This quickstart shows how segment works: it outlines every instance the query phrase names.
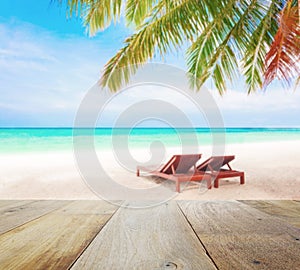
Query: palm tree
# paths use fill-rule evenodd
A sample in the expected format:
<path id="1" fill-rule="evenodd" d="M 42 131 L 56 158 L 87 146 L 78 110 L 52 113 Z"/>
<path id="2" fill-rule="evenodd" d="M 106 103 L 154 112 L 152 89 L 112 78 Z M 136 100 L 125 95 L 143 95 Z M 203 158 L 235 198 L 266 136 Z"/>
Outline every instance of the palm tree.
<path id="1" fill-rule="evenodd" d="M 112 21 L 116 22 L 124 15 L 128 26 L 134 26 L 135 32 L 124 41 L 124 46 L 106 64 L 100 82 L 103 87 L 107 86 L 113 91 L 117 91 L 123 84 L 128 82 L 130 77 L 138 68 L 156 55 L 164 56 L 171 51 L 181 49 L 184 45 L 188 45 L 186 52 L 187 70 L 192 82 L 198 89 L 211 77 L 221 95 L 226 89 L 226 83 L 238 74 L 242 74 L 246 82 L 248 93 L 267 86 L 270 82 L 277 78 L 289 83 L 300 77 L 298 62 L 300 53 L 300 25 L 299 21 L 300 1 L 294 0 L 137 0 L 68 0 L 68 11 L 70 15 L 76 14 L 83 18 L 84 24 L 92 35 L 108 27 Z"/>

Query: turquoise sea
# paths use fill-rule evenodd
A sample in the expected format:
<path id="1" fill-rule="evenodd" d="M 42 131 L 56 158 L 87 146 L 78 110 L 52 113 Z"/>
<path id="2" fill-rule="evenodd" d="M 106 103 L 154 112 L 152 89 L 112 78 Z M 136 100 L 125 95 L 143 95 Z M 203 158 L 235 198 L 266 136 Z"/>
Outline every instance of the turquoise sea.
<path id="1" fill-rule="evenodd" d="M 199 145 L 210 145 L 212 142 L 212 134 L 221 134 L 222 131 L 225 131 L 226 144 L 256 142 L 279 141 L 300 140 L 300 128 L 231 128 L 211 130 L 207 128 L 188 129 L 182 128 L 177 129 L 167 128 L 137 128 L 133 129 L 119 128 L 115 129 L 107 128 L 99 128 L 92 130 L 95 135 L 94 139 L 96 147 L 102 149 L 111 148 L 112 135 L 117 139 L 125 139 L 129 146 L 135 148 L 149 147 L 150 143 L 154 141 L 160 141 L 167 147 L 176 147 L 181 145 L 182 138 L 188 141 L 191 136 L 196 136 Z M 0 153 L 17 152 L 52 151 L 69 150 L 73 149 L 73 134 L 78 134 L 78 130 L 74 131 L 72 128 L 0 128 Z M 90 130 L 81 129 L 79 136 L 84 136 L 90 133 Z"/>

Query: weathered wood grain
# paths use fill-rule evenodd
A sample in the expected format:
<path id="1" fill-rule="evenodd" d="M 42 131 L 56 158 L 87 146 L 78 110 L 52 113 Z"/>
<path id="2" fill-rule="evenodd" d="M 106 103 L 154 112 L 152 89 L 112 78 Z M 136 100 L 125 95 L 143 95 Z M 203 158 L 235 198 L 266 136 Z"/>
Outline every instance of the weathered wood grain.
<path id="1" fill-rule="evenodd" d="M 13 204 L 9 204 L 4 207 L 0 207 L 0 235 L 23 224 L 30 221 L 40 217 L 71 202 L 67 201 L 24 201 L 22 202 L 17 202 Z"/>
<path id="2" fill-rule="evenodd" d="M 13 204 L 6 205 L 0 209 L 0 235 L 21 225 L 25 224 L 25 223 L 40 217 L 67 204 L 71 203 L 67 201 L 24 201 L 20 201 Z"/>
<path id="3" fill-rule="evenodd" d="M 282 200 L 266 201 L 248 200 L 246 201 L 241 201 L 241 202 L 273 216 L 273 217 L 277 217 L 294 226 L 300 228 L 300 203 L 295 201 L 289 200 Z"/>
<path id="4" fill-rule="evenodd" d="M 300 269 L 300 230 L 281 220 L 239 202 L 229 201 L 224 202 L 220 201 L 200 202 L 192 201 L 194 202 L 178 202 L 182 210 L 215 263 L 219 269 L 237 270 L 258 269 Z"/>
<path id="5" fill-rule="evenodd" d="M 0 200 L 0 210 L 3 206 L 4 207 L 11 204 L 20 203 L 20 202 L 24 204 L 27 202 L 23 200 L 22 201 L 18 200 Z M 29 202 L 31 202 L 30 200 Z"/>
<path id="6" fill-rule="evenodd" d="M 16 207 L 31 203 L 34 201 L 30 200 L 4 200 L 0 200 L 0 212 L 4 210 L 9 207 Z"/>
<path id="7" fill-rule="evenodd" d="M 117 212 L 73 266 L 71 270 L 78 269 L 99 269 L 103 270 L 108 269 L 122 269 L 126 270 L 141 269 L 145 270 L 172 269 L 191 269 L 204 270 L 216 269 L 200 242 L 178 207 L 175 202 L 169 202 L 152 208 L 136 209 L 120 208 Z M 131 202 L 130 207 L 135 206 Z"/>
<path id="8" fill-rule="evenodd" d="M 60 269 L 68 269 L 75 260 L 79 256 L 101 229 L 117 208 L 117 207 L 102 201 L 77 201 L 41 217 L 16 228 L 4 234 L 0 235 L 0 263 L 1 269 Z"/>

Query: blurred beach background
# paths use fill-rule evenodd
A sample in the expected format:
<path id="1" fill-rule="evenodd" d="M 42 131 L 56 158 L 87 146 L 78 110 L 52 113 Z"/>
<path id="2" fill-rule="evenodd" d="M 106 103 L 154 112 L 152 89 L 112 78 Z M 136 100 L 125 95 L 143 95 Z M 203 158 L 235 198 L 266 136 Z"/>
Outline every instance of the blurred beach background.
<path id="1" fill-rule="evenodd" d="M 131 129 L 123 128 L 97 128 L 93 130 L 95 145 L 99 150 L 110 150 L 112 147 L 112 136 L 120 137 L 129 135 L 128 140 L 129 146 L 133 148 L 147 148 L 151 142 L 158 140 L 162 142 L 166 147 L 180 147 L 180 140 L 181 136 L 185 136 L 188 142 L 189 136 L 197 135 L 198 144 L 202 146 L 207 146 L 212 144 L 212 136 L 213 132 L 224 132 L 225 140 L 225 144 L 238 144 L 271 142 L 294 141 L 300 140 L 300 128 L 225 128 L 214 131 L 209 128 L 136 128 Z M 0 150 L 1 154 L 6 153 L 21 153 L 63 151 L 69 151 L 73 149 L 73 128 L 0 128 L 0 134 L 1 146 Z"/>
<path id="2" fill-rule="evenodd" d="M 0 199 L 84 199 L 97 197 L 87 186 L 77 166 L 73 151 L 73 129 L 63 127 L 73 127 L 78 108 L 88 91 L 99 79 L 105 65 L 124 45 L 124 41 L 134 33 L 134 29 L 127 27 L 124 17 L 96 35 L 92 39 L 88 34 L 80 18 L 66 18 L 67 4 L 58 5 L 55 1 L 29 1 L 7 0 L 0 3 L 0 95 Z M 223 126 L 232 128 L 225 128 L 224 154 L 232 154 L 236 156 L 232 167 L 246 172 L 246 185 L 240 186 L 237 180 L 233 179 L 220 181 L 220 188 L 201 193 L 197 184 L 190 184 L 175 198 L 180 199 L 300 199 L 300 124 L 299 120 L 300 108 L 300 90 L 291 87 L 287 89 L 283 88 L 281 82 L 276 81 L 265 91 L 257 90 L 249 95 L 242 75 L 232 76 L 233 82 L 228 82 L 228 90 L 221 96 L 211 79 L 204 85 L 212 96 L 223 119 Z M 181 153 L 182 137 L 188 146 L 195 147 L 194 152 L 203 153 L 202 161 L 212 154 L 213 137 L 210 128 L 188 129 L 154 128 L 119 129 L 99 128 L 95 130 L 94 141 L 99 160 L 114 180 L 132 188 L 146 188 L 160 184 L 155 180 L 145 177 L 136 178 L 134 170 L 128 170 L 120 165 L 116 159 L 111 134 L 118 141 L 127 141 L 130 152 L 137 163 L 151 159 L 151 142 L 160 141 L 165 147 L 164 159 L 168 160 L 172 155 Z M 171 88 L 154 85 L 140 85 L 135 88 L 115 96 L 99 124 L 103 128 L 113 126 L 118 115 L 137 102 L 155 98 L 173 105 L 186 115 L 194 127 L 207 127 L 207 121 L 202 112 Z M 157 53 L 152 61 L 174 66 L 183 72 L 187 70 L 185 48 L 167 53 L 163 58 Z M 181 123 L 177 122 L 177 115 L 172 114 L 174 119 L 173 126 L 182 127 Z M 147 109 L 155 111 L 159 110 L 151 102 Z M 173 182 L 166 185 L 169 190 L 176 190 Z M 160 114 L 165 115 L 170 112 L 163 106 Z M 191 138 L 196 136 L 197 146 Z"/>
<path id="3" fill-rule="evenodd" d="M 73 128 L 1 128 L 0 133 L 0 199 L 94 199 L 98 198 L 88 186 L 81 175 L 75 160 L 73 150 Z M 176 195 L 174 199 L 194 199 L 198 200 L 225 199 L 300 199 L 300 129 L 296 128 L 226 128 L 225 133 L 225 143 L 224 154 L 233 154 L 237 157 L 232 164 L 233 168 L 245 171 L 246 177 L 246 185 L 239 185 L 238 179 L 221 180 L 219 189 L 214 189 L 199 193 L 199 185 L 191 183 L 184 188 L 180 194 Z M 118 163 L 112 142 L 112 134 L 117 140 L 125 136 L 130 152 L 137 163 L 147 161 L 151 156 L 150 147 L 152 142 L 161 141 L 165 148 L 165 162 L 174 154 L 180 154 L 182 150 L 181 140 L 184 136 L 187 142 L 189 137 L 196 135 L 198 142 L 198 152 L 203 154 L 201 161 L 212 155 L 212 138 L 213 132 L 221 132 L 220 130 L 212 131 L 208 128 L 190 129 L 155 128 L 116 129 L 106 128 L 99 128 L 94 130 L 95 149 L 98 154 L 99 161 L 112 179 L 122 185 L 132 188 L 147 188 L 164 183 L 166 188 L 175 191 L 175 184 L 170 181 L 158 181 L 150 177 L 136 177 L 135 172 L 125 168 Z"/>

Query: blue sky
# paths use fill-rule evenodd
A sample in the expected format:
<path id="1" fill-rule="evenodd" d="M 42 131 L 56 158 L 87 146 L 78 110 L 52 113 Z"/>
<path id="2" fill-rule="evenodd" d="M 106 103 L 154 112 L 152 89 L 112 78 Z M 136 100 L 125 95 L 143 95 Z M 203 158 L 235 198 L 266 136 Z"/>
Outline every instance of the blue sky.
<path id="1" fill-rule="evenodd" d="M 104 65 L 117 51 L 122 45 L 123 40 L 130 35 L 131 30 L 127 29 L 122 22 L 112 26 L 91 38 L 87 34 L 79 18 L 66 19 L 66 9 L 48 0 L 1 0 L 0 6 L 0 126 L 4 127 L 39 126 L 72 126 L 77 109 L 82 99 L 91 86 L 95 84 L 99 78 Z M 238 82 L 222 97 L 218 96 L 217 92 L 211 84 L 207 84 L 215 98 L 223 116 L 226 126 L 300 126 L 300 91 L 284 90 L 279 83 L 272 84 L 265 93 L 260 92 L 247 96 L 243 84 Z M 163 62 L 184 67 L 183 55 L 179 52 L 168 56 Z M 122 110 L 129 102 L 128 97 L 124 96 L 116 107 Z M 196 121 L 199 117 L 197 111 L 189 113 L 196 125 L 202 125 Z M 105 125 L 112 125 L 112 119 L 108 112 Z M 160 93 L 162 99 L 167 95 L 162 88 Z M 158 91 L 153 91 L 154 98 Z"/>

